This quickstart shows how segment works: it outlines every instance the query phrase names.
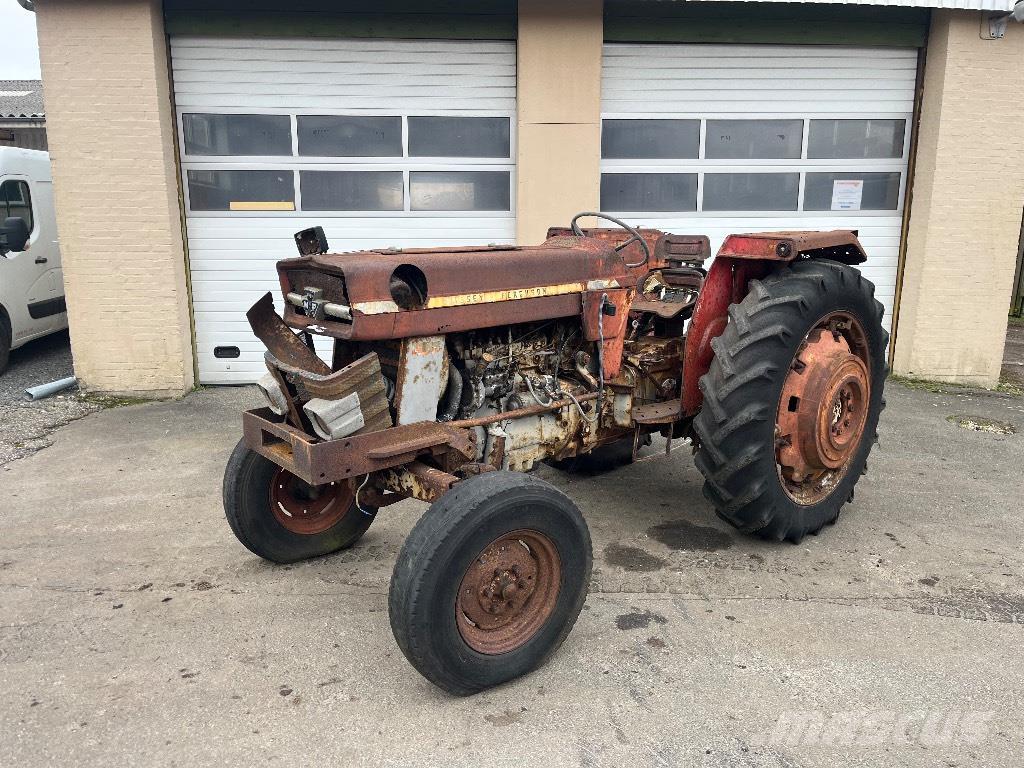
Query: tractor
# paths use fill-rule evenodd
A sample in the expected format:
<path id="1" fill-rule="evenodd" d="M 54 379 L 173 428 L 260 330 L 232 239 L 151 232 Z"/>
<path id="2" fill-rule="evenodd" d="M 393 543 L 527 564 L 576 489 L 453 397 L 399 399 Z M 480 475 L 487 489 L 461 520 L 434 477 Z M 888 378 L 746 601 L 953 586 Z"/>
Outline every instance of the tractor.
<path id="1" fill-rule="evenodd" d="M 613 450 L 633 459 L 654 435 L 691 442 L 707 499 L 720 517 L 745 533 L 793 543 L 835 521 L 865 469 L 883 402 L 888 338 L 873 285 L 853 267 L 867 259 L 855 231 L 783 232 L 729 235 L 709 265 L 710 239 L 636 228 L 605 214 L 586 212 L 574 217 L 569 228 L 552 228 L 542 245 L 399 249 L 331 253 L 321 227 L 296 234 L 299 257 L 278 262 L 283 315 L 269 292 L 246 313 L 254 334 L 266 345 L 265 406 L 243 414 L 243 436 L 227 463 L 223 488 L 226 517 L 239 542 L 260 557 L 282 564 L 320 556 L 354 545 L 387 506 L 411 498 L 430 503 L 401 547 L 390 583 L 388 614 L 396 641 L 411 665 L 435 685 L 455 695 L 471 694 L 532 671 L 563 642 L 584 606 L 592 565 L 591 539 L 582 513 L 564 493 L 530 472 L 539 461 L 563 466 L 586 454 Z M 314 336 L 334 339 L 329 363 L 315 352 Z M 582 228 L 595 217 L 615 227 Z"/>

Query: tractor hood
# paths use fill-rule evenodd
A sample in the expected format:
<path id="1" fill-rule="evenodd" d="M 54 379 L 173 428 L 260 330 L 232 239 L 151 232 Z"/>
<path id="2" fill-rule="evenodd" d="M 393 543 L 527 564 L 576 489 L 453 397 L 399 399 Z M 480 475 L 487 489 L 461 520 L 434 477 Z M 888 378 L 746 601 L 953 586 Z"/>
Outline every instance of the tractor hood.
<path id="1" fill-rule="evenodd" d="M 587 291 L 633 286 L 638 276 L 626 266 L 628 258 L 635 258 L 636 243 L 617 253 L 612 244 L 599 238 L 557 236 L 531 247 L 497 246 L 432 249 L 388 249 L 307 256 L 278 262 L 278 271 L 286 303 L 285 322 L 294 328 L 306 328 L 337 338 L 369 340 L 423 336 L 577 315 L 581 310 L 581 295 Z"/>

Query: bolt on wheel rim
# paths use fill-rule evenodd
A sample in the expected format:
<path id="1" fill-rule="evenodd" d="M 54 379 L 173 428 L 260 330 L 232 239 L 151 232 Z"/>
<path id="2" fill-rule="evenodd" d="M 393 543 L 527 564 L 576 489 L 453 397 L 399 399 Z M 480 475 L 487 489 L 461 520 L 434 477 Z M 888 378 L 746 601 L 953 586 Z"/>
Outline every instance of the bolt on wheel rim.
<path id="1" fill-rule="evenodd" d="M 794 358 L 782 388 L 775 427 L 776 460 L 783 488 L 792 499 L 802 505 L 815 504 L 829 495 L 845 475 L 863 437 L 870 400 L 871 388 L 866 337 L 859 322 L 847 313 L 837 312 L 824 317 L 806 336 Z"/>
<path id="2" fill-rule="evenodd" d="M 353 496 L 351 484 L 346 482 L 338 482 L 317 486 L 311 486 L 281 467 L 272 476 L 270 488 L 270 506 L 276 520 L 290 532 L 302 535 L 312 535 L 324 532 L 334 526 L 350 509 Z"/>
<path id="3" fill-rule="evenodd" d="M 549 537 L 538 531 L 522 529 L 505 534 L 492 542 L 480 552 L 468 568 L 460 584 L 455 606 L 457 626 L 464 641 L 477 652 L 490 655 L 507 653 L 525 644 L 537 633 L 553 612 L 560 591 L 561 567 L 557 549 Z"/>

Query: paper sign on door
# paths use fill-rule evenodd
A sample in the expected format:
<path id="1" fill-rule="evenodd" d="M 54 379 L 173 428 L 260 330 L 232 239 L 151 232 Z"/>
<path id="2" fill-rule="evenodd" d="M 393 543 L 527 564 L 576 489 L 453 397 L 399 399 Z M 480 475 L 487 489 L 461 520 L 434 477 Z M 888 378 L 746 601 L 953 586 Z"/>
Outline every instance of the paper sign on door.
<path id="1" fill-rule="evenodd" d="M 831 211 L 852 211 L 861 210 L 864 180 L 834 180 L 833 185 Z"/>

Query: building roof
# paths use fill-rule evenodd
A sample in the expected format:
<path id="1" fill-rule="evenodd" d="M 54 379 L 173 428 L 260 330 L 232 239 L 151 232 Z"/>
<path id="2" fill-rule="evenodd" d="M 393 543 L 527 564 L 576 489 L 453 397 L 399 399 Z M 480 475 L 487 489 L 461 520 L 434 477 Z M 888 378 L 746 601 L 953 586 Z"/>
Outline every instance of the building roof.
<path id="1" fill-rule="evenodd" d="M 11 119 L 41 119 L 45 118 L 42 84 L 42 80 L 0 80 L 0 118 Z"/>

